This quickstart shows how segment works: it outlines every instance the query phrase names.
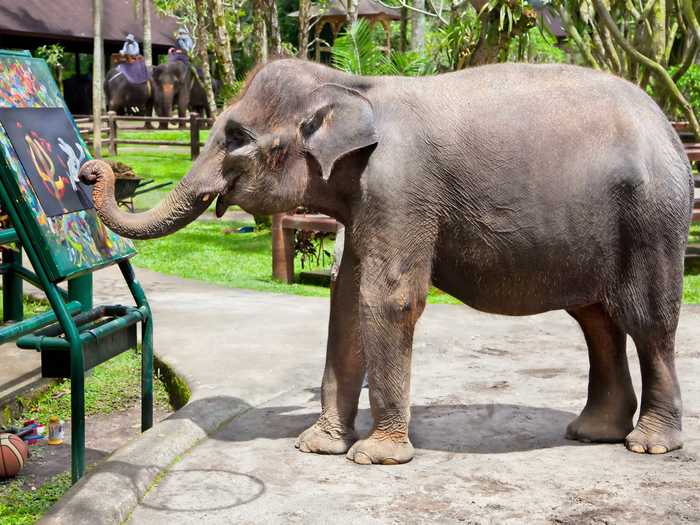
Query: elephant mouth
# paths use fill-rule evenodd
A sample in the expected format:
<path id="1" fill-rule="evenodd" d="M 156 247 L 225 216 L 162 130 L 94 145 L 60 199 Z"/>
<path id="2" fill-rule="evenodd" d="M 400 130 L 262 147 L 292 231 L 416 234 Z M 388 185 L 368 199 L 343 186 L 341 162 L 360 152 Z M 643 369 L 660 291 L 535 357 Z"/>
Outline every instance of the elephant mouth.
<path id="1" fill-rule="evenodd" d="M 224 194 L 220 194 L 217 199 L 215 210 L 215 214 L 217 218 L 222 218 L 230 204 L 225 202 Z"/>

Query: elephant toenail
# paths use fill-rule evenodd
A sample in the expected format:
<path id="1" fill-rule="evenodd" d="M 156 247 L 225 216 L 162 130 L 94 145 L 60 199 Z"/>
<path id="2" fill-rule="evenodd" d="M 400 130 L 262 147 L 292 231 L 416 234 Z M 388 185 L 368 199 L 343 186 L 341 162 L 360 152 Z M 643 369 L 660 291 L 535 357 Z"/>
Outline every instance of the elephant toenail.
<path id="1" fill-rule="evenodd" d="M 645 449 L 642 444 L 636 443 L 628 443 L 627 448 L 631 451 L 637 453 L 645 453 Z"/>
<path id="2" fill-rule="evenodd" d="M 366 454 L 363 452 L 356 452 L 354 458 L 354 462 L 358 464 L 367 465 L 372 464 L 371 458 Z"/>
<path id="3" fill-rule="evenodd" d="M 649 453 L 652 454 L 664 454 L 668 452 L 668 448 L 662 445 L 654 445 L 649 448 Z"/>
<path id="4" fill-rule="evenodd" d="M 392 458 L 387 458 L 382 461 L 383 466 L 384 465 L 398 465 L 399 463 L 398 461 Z"/>

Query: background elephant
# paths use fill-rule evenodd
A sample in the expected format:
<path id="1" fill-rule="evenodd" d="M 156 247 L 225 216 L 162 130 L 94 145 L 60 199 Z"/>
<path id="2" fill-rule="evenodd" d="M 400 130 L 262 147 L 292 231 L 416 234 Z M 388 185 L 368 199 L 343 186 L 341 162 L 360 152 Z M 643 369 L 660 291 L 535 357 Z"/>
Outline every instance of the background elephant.
<path id="1" fill-rule="evenodd" d="M 116 67 L 109 70 L 105 78 L 104 86 L 108 111 L 115 111 L 118 115 L 135 114 L 146 116 L 151 116 L 153 108 L 153 97 L 154 91 L 152 82 L 150 79 L 140 83 L 131 83 Z M 146 127 L 150 127 L 150 123 L 146 123 Z"/>
<path id="2" fill-rule="evenodd" d="M 195 79 L 190 90 L 189 105 L 189 110 L 192 112 L 196 112 L 203 116 L 210 118 L 212 117 L 207 100 L 206 92 L 202 84 L 199 80 Z M 215 99 L 218 97 L 221 83 L 218 79 L 212 78 L 212 83 Z"/>
<path id="3" fill-rule="evenodd" d="M 177 106 L 178 117 L 184 118 L 190 103 L 190 90 L 192 89 L 193 77 L 190 65 L 183 60 L 169 58 L 169 62 L 153 67 L 154 106 L 157 115 L 161 117 L 171 117 L 173 105 Z M 168 122 L 161 122 L 159 127 L 165 130 L 168 126 Z M 186 128 L 185 121 L 179 121 L 178 128 Z"/>
<path id="4" fill-rule="evenodd" d="M 346 226 L 345 249 L 332 299 L 320 418 L 296 442 L 303 452 L 344 453 L 356 463 L 404 463 L 414 456 L 408 433 L 411 353 L 414 327 L 422 312 L 431 282 L 474 308 L 491 313 L 523 316 L 562 308 L 579 322 L 588 346 L 590 365 L 587 405 L 567 429 L 567 437 L 583 441 L 622 442 L 633 452 L 663 453 L 680 447 L 682 402 L 674 365 L 674 341 L 682 295 L 684 258 L 692 208 L 692 174 L 681 142 L 662 111 L 641 89 L 623 80 L 597 71 L 562 65 L 499 64 L 431 77 L 354 77 L 315 63 L 290 59 L 267 63 L 251 77 L 238 100 L 219 115 L 203 151 L 187 175 L 156 209 L 138 214 L 121 212 L 114 199 L 114 175 L 105 163 L 93 160 L 82 167 L 81 180 L 96 184 L 92 198 L 105 225 L 124 236 L 143 239 L 164 236 L 191 222 L 215 201 L 218 217 L 233 203 L 256 215 L 283 212 L 301 205 L 330 214 Z M 368 436 L 359 440 L 353 427 L 365 369 L 374 424 Z M 640 415 L 635 427 L 636 398 L 627 364 L 626 335 L 635 341 L 643 380 Z"/>

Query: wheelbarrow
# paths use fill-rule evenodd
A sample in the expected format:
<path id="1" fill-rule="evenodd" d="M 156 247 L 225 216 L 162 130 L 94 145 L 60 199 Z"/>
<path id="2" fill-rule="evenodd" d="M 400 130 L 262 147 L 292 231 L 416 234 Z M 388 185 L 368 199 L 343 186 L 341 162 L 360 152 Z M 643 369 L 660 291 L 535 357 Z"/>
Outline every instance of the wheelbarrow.
<path id="1" fill-rule="evenodd" d="M 173 183 L 171 182 L 156 183 L 155 179 L 146 179 L 136 176 L 121 176 L 117 173 L 115 183 L 115 197 L 119 205 L 123 206 L 133 213 L 135 211 L 134 206 L 133 198 L 137 196 L 169 186 Z"/>

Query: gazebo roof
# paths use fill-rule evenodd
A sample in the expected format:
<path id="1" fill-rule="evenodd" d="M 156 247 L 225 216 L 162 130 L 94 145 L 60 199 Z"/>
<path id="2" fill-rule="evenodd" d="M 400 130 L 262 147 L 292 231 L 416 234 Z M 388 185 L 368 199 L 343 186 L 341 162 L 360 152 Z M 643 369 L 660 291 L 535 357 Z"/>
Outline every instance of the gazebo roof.
<path id="1" fill-rule="evenodd" d="M 358 7 L 358 18 L 380 19 L 397 20 L 401 18 L 399 9 L 387 7 L 374 0 L 360 0 Z M 347 14 L 346 3 L 342 0 L 330 0 L 323 10 L 317 5 L 312 5 L 310 11 L 310 18 L 320 17 L 321 19 L 340 18 L 346 18 Z M 298 11 L 289 14 L 288 16 L 298 17 Z"/>
<path id="2" fill-rule="evenodd" d="M 92 0 L 0 0 L 0 35 L 12 35 L 38 37 L 47 37 L 63 40 L 85 41 L 93 39 Z M 134 34 L 137 40 L 143 41 L 143 25 L 141 16 L 136 16 L 132 0 L 104 0 L 103 25 L 103 36 L 106 41 L 120 42 L 129 33 Z M 173 18 L 159 15 L 152 6 L 152 43 L 157 46 L 171 46 L 174 42 L 174 33 L 177 28 L 177 21 Z"/>

